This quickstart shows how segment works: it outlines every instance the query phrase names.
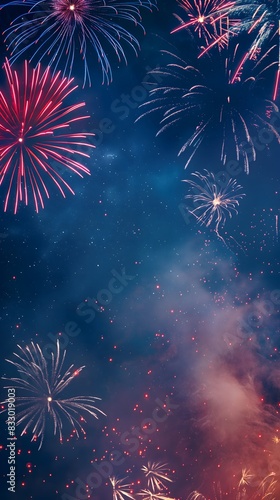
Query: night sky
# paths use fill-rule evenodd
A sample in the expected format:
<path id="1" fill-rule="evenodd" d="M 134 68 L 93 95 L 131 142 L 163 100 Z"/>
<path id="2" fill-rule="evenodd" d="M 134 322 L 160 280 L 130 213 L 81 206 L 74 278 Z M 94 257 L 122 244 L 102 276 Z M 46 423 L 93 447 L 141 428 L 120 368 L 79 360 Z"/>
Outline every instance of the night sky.
<path id="1" fill-rule="evenodd" d="M 149 461 L 167 464 L 172 482 L 165 483 L 171 499 L 186 500 L 195 489 L 211 500 L 226 498 L 236 500 L 242 469 L 249 469 L 254 476 L 243 497 L 249 500 L 256 490 L 255 485 L 270 473 L 280 474 L 280 429 L 278 409 L 280 405 L 280 303 L 278 219 L 279 211 L 279 144 L 276 137 L 251 161 L 249 175 L 241 168 L 236 178 L 246 196 L 240 200 L 238 209 L 220 230 L 225 242 L 216 235 L 215 225 L 200 225 L 191 213 L 190 187 L 183 180 L 191 179 L 192 172 L 207 170 L 217 174 L 225 169 L 220 160 L 220 136 L 213 131 L 210 139 L 203 142 L 187 168 L 188 149 L 178 157 L 178 152 L 190 134 L 190 124 L 184 121 L 156 136 L 161 116 L 155 112 L 135 120 L 146 111 L 141 105 L 149 99 L 145 78 L 155 87 L 158 83 L 151 70 L 169 63 L 168 51 L 194 64 L 200 39 L 190 30 L 169 34 L 179 24 L 173 14 L 183 14 L 175 0 L 158 0 L 158 10 L 142 11 L 146 34 L 131 24 L 130 29 L 142 47 L 137 56 L 124 45 L 127 61 L 118 62 L 113 52 L 108 48 L 114 82 L 102 85 L 101 69 L 93 56 L 87 56 L 93 85 L 83 87 L 82 65 L 78 61 L 71 73 L 79 87 L 69 98 L 71 103 L 85 101 L 90 119 L 83 123 L 83 131 L 96 133 L 92 141 L 96 146 L 85 163 L 92 174 L 83 178 L 73 175 L 67 177 L 76 195 L 63 198 L 54 185 L 43 210 L 36 214 L 33 204 L 21 204 L 17 213 L 2 210 L 0 233 L 1 270 L 1 377 L 18 377 L 16 368 L 4 360 L 13 360 L 18 345 L 26 347 L 33 341 L 43 348 L 61 338 L 62 350 L 66 349 L 65 369 L 73 363 L 74 368 L 86 366 L 65 391 L 66 397 L 91 395 L 102 399 L 96 403 L 105 414 L 96 419 L 86 415 L 85 434 L 77 438 L 69 421 L 63 420 L 63 443 L 53 432 L 52 422 L 48 418 L 42 447 L 38 451 L 38 441 L 32 442 L 32 428 L 21 437 L 22 426 L 16 427 L 16 494 L 7 491 L 8 458 L 6 412 L 1 413 L 1 498 L 23 500 L 87 499 L 105 500 L 113 498 L 108 475 L 124 478 L 134 496 L 148 485 L 142 469 Z M 18 8 L 10 6 L 0 12 L 1 32 L 6 29 Z M 93 306 L 117 275 L 120 286 L 117 293 L 107 293 L 104 305 Z M 263 96 L 271 100 L 271 79 L 269 75 L 263 83 Z M 97 487 L 86 486 L 93 471 L 101 480 Z M 7 398 L 6 380 L 1 380 L 1 402 Z M 212 57 L 214 72 L 221 54 L 213 49 Z M 100 122 L 108 118 L 106 133 L 100 133 Z M 66 334 L 70 321 L 77 335 L 72 337 Z M 280 485 L 268 499 L 280 499 Z M 1 63 L 7 54 L 2 36 Z M 0 197 L 2 206 L 6 191 L 1 184 Z M 24 55 L 14 64 L 20 71 Z M 3 70 L 0 79 L 1 88 L 6 86 Z M 129 105 L 123 103 L 124 95 L 129 97 Z M 227 155 L 235 157 L 231 146 Z M 144 433 L 145 420 L 150 428 Z"/>

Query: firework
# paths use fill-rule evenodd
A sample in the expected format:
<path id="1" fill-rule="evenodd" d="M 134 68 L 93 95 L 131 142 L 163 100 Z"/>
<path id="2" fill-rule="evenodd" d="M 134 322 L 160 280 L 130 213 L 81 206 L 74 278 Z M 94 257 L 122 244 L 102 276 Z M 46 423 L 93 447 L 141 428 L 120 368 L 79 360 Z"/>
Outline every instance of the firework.
<path id="1" fill-rule="evenodd" d="M 89 158 L 88 154 L 80 151 L 80 147 L 95 147 L 84 142 L 87 137 L 95 134 L 69 132 L 69 128 L 89 116 L 79 116 L 76 112 L 86 104 L 83 102 L 67 106 L 62 102 L 78 87 L 72 85 L 73 79 L 61 78 L 60 73 L 51 74 L 49 67 L 43 72 L 39 64 L 36 69 L 32 69 L 26 60 L 23 75 L 11 69 L 10 64 L 6 61 L 4 66 L 8 83 L 7 91 L 0 92 L 0 185 L 7 183 L 7 192 L 4 205 L 6 211 L 11 198 L 14 197 L 14 213 L 17 212 L 19 202 L 24 202 L 27 206 L 31 192 L 36 211 L 44 207 L 43 196 L 50 197 L 47 183 L 50 179 L 65 198 L 64 187 L 74 194 L 73 190 L 56 169 L 62 165 L 64 169 L 83 177 L 83 173 L 90 174 L 88 168 L 72 158 L 73 154 Z"/>
<path id="2" fill-rule="evenodd" d="M 191 212 L 196 218 L 198 223 L 203 224 L 207 227 L 214 223 L 217 236 L 224 242 L 224 238 L 220 234 L 220 226 L 224 226 L 228 216 L 231 218 L 233 214 L 237 214 L 238 212 L 239 201 L 244 195 L 241 191 L 242 187 L 233 179 L 228 180 L 228 181 L 224 187 L 218 187 L 214 174 L 205 170 L 205 175 L 197 172 L 191 174 L 198 180 L 183 180 L 191 186 L 193 193 L 186 196 L 186 198 L 192 199 L 195 208 Z"/>
<path id="3" fill-rule="evenodd" d="M 16 406 L 21 409 L 17 416 L 17 425 L 24 425 L 21 435 L 30 429 L 33 435 L 31 442 L 40 438 L 39 449 L 41 448 L 43 442 L 48 416 L 52 422 L 54 434 L 56 436 L 57 431 L 62 442 L 63 421 L 65 418 L 71 425 L 79 438 L 79 431 L 85 434 L 81 421 L 87 422 L 82 415 L 86 413 L 97 419 L 99 413 L 104 415 L 106 414 L 95 406 L 96 400 L 100 400 L 100 398 L 89 396 L 77 396 L 65 399 L 59 399 L 60 393 L 68 387 L 74 379 L 82 370 L 84 366 L 74 369 L 73 364 L 64 372 L 63 365 L 65 360 L 66 350 L 61 355 L 59 342 L 57 341 L 55 355 L 52 351 L 51 358 L 51 362 L 48 364 L 39 345 L 32 342 L 30 347 L 23 348 L 19 345 L 20 354 L 14 353 L 16 361 L 6 360 L 16 368 L 21 378 L 3 378 L 12 382 L 9 386 L 21 391 L 28 392 L 28 396 L 22 396 L 16 397 Z"/>
<path id="4" fill-rule="evenodd" d="M 220 159 L 225 165 L 230 151 L 231 159 L 243 162 L 245 172 L 249 173 L 250 161 L 256 160 L 256 150 L 253 138 L 255 133 L 265 128 L 268 134 L 280 141 L 280 136 L 278 132 L 268 119 L 268 114 L 279 111 L 277 107 L 273 102 L 263 98 L 260 95 L 258 79 L 269 67 L 261 68 L 260 63 L 256 64 L 247 78 L 244 72 L 236 74 L 235 60 L 238 49 L 238 45 L 219 54 L 220 64 L 215 66 L 210 57 L 203 59 L 203 64 L 196 66 L 191 66 L 174 54 L 167 53 L 175 61 L 164 67 L 153 71 L 161 76 L 163 82 L 157 87 L 150 90 L 150 100 L 142 105 L 149 109 L 135 121 L 157 111 L 162 117 L 157 135 L 169 128 L 178 125 L 180 136 L 184 127 L 193 131 L 179 151 L 179 155 L 186 151 L 190 151 L 187 167 L 204 139 L 213 140 L 220 136 L 221 150 Z"/>
<path id="5" fill-rule="evenodd" d="M 192 29 L 205 44 L 208 47 L 218 44 L 221 48 L 227 45 L 229 36 L 231 32 L 231 25 L 236 23 L 234 21 L 230 21 L 229 12 L 236 2 L 229 0 L 177 0 L 187 19 L 186 21 L 175 13 L 174 15 L 178 20 L 180 24 L 170 33 L 175 33 L 184 29 Z"/>
<path id="6" fill-rule="evenodd" d="M 110 477 L 109 479 L 111 483 L 113 490 L 113 500 L 125 500 L 128 498 L 132 499 L 136 498 L 130 494 L 131 486 L 128 484 L 124 484 L 122 483 L 126 480 L 124 479 L 118 479 L 115 477 Z"/>
<path id="7" fill-rule="evenodd" d="M 88 55 L 92 55 L 89 49 L 93 48 L 96 54 L 96 58 L 101 67 L 104 82 L 109 83 L 112 79 L 112 73 L 108 53 L 112 52 L 116 54 L 118 60 L 126 59 L 123 44 L 127 45 L 137 54 L 139 44 L 136 38 L 126 29 L 126 25 L 136 25 L 142 28 L 141 22 L 140 7 L 151 9 L 155 5 L 149 0 L 134 0 L 128 1 L 106 0 L 31 0 L 23 1 L 17 0 L 5 5 L 16 6 L 26 6 L 31 7 L 27 13 L 16 18 L 5 32 L 7 45 L 11 55 L 10 60 L 11 64 L 29 48 L 31 55 L 30 60 L 41 62 L 45 61 L 49 65 L 54 65 L 54 69 L 58 68 L 61 62 L 64 68 L 63 75 L 70 76 L 75 62 L 78 58 L 82 62 L 84 75 L 84 87 L 87 82 L 91 85 L 91 76 L 87 61 Z"/>
<path id="8" fill-rule="evenodd" d="M 164 481 L 173 482 L 167 475 L 168 471 L 167 464 L 163 464 L 158 462 L 148 462 L 147 466 L 142 466 L 142 470 L 148 480 L 148 488 L 149 486 L 154 493 L 157 490 L 161 490 L 165 488 Z"/>

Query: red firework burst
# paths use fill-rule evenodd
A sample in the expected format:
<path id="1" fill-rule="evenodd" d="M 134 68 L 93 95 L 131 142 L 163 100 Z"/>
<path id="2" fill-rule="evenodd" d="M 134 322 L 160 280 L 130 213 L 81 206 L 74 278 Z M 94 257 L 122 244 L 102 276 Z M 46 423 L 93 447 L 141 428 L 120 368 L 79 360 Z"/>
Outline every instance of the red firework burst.
<path id="1" fill-rule="evenodd" d="M 0 185 L 7 183 L 7 192 L 4 204 L 4 211 L 6 211 L 11 198 L 14 198 L 14 213 L 18 211 L 18 206 L 21 201 L 28 205 L 30 194 L 34 201 L 36 212 L 44 206 L 43 196 L 49 197 L 49 192 L 46 184 L 50 179 L 65 197 L 65 187 L 73 194 L 75 193 L 58 171 L 59 165 L 83 177 L 83 173 L 90 174 L 88 168 L 73 159 L 72 155 L 90 156 L 77 148 L 94 146 L 83 141 L 92 133 L 74 133 L 68 132 L 72 125 L 89 116 L 77 116 L 76 111 L 85 106 L 84 102 L 67 106 L 63 102 L 77 87 L 72 85 L 73 79 L 62 78 L 59 71 L 53 74 L 48 66 L 44 72 L 39 64 L 34 70 L 25 60 L 23 75 L 19 75 L 17 71 L 11 69 L 9 62 L 6 60 L 4 67 L 8 82 L 8 88 L 6 92 L 0 92 Z"/>

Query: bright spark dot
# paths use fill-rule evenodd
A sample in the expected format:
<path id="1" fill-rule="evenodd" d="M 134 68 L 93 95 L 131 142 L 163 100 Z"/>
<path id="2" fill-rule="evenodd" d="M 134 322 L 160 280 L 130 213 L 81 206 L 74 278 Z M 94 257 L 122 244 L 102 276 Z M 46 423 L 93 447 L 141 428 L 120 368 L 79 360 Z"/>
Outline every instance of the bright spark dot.
<path id="1" fill-rule="evenodd" d="M 220 197 L 214 197 L 212 204 L 213 202 L 213 206 L 216 206 L 221 204 L 221 200 Z"/>
<path id="2" fill-rule="evenodd" d="M 18 140 L 18 142 L 22 143 L 23 142 L 23 138 L 20 137 Z"/>
<path id="3" fill-rule="evenodd" d="M 48 402 L 51 402 L 52 401 L 52 397 L 50 395 L 47 399 Z"/>
<path id="4" fill-rule="evenodd" d="M 75 5 L 71 4 L 69 7 L 69 10 L 74 11 L 75 9 Z"/>
<path id="5" fill-rule="evenodd" d="M 203 23 L 204 21 L 204 16 L 200 16 L 198 19 L 198 21 L 199 23 Z"/>

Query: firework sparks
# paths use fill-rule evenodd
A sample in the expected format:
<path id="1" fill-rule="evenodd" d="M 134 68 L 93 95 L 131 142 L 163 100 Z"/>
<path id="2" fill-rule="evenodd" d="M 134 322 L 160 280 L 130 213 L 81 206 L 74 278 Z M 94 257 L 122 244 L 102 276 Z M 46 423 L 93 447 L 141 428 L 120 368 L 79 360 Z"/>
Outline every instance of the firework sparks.
<path id="1" fill-rule="evenodd" d="M 80 57 L 84 68 L 84 87 L 87 82 L 91 85 L 91 77 L 87 60 L 89 48 L 93 48 L 97 56 L 97 60 L 101 67 L 104 82 L 110 83 L 112 79 L 112 73 L 108 53 L 108 45 L 114 51 L 119 61 L 123 60 L 127 63 L 123 43 L 128 46 L 137 54 L 139 47 L 139 43 L 136 38 L 119 23 L 130 24 L 138 26 L 144 30 L 141 24 L 140 8 L 147 8 L 151 10 L 154 5 L 150 0 L 134 0 L 128 1 L 104 0 L 29 0 L 25 1 L 15 0 L 4 6 L 27 6 L 31 9 L 23 16 L 17 17 L 6 31 L 6 39 L 11 55 L 10 60 L 11 64 L 26 51 L 32 49 L 31 60 L 38 62 L 45 61 L 56 69 L 60 63 L 64 65 L 64 75 L 70 77 L 75 60 Z"/>
<path id="2" fill-rule="evenodd" d="M 5 63 L 4 67 L 8 82 L 8 88 L 6 92 L 0 92 L 0 185 L 7 183 L 7 191 L 3 211 L 7 210 L 10 198 L 14 197 L 14 214 L 18 209 L 19 202 L 23 202 L 28 205 L 30 191 L 33 198 L 36 211 L 44 207 L 43 196 L 50 197 L 46 182 L 50 180 L 54 183 L 64 198 L 66 188 L 74 195 L 73 190 L 56 169 L 54 165 L 63 166 L 64 170 L 77 174 L 82 178 L 84 173 L 90 174 L 88 168 L 72 158 L 73 154 L 89 158 L 89 155 L 79 150 L 80 147 L 95 147 L 84 142 L 87 137 L 95 134 L 83 133 L 73 133 L 64 131 L 89 116 L 75 116 L 77 110 L 85 106 L 84 102 L 68 106 L 64 105 L 64 99 L 78 87 L 72 85 L 73 79 L 61 78 L 59 72 L 52 75 L 49 67 L 43 72 L 39 64 L 36 69 L 32 69 L 26 60 L 23 75 L 11 69 L 9 62 Z M 54 166 L 50 165 L 53 160 Z"/>
<path id="3" fill-rule="evenodd" d="M 220 234 L 220 226 L 224 226 L 227 218 L 238 213 L 239 200 L 245 195 L 241 191 L 242 187 L 233 179 L 229 180 L 224 187 L 218 187 L 214 174 L 205 170 L 205 174 L 203 174 L 196 172 L 192 174 L 198 181 L 190 180 L 183 180 L 191 186 L 193 193 L 186 196 L 187 199 L 192 199 L 195 207 L 191 212 L 200 224 L 203 224 L 207 227 L 214 223 L 217 236 L 225 243 L 224 239 Z"/>
<path id="4" fill-rule="evenodd" d="M 65 360 L 66 350 L 61 356 L 59 341 L 57 341 L 55 355 L 52 351 L 51 358 L 51 363 L 48 364 L 39 345 L 32 342 L 30 347 L 23 348 L 19 345 L 20 354 L 14 353 L 17 361 L 6 360 L 16 368 L 21 378 L 3 378 L 10 381 L 12 385 L 7 387 L 12 387 L 21 391 L 27 391 L 30 395 L 16 397 L 16 402 L 17 406 L 22 408 L 17 417 L 17 425 L 25 424 L 21 434 L 22 435 L 30 428 L 33 435 L 31 442 L 40 438 L 39 450 L 41 448 L 44 438 L 47 420 L 50 416 L 55 436 L 57 431 L 62 442 L 63 421 L 63 417 L 70 422 L 79 438 L 79 432 L 86 433 L 81 423 L 85 419 L 82 414 L 87 413 L 98 420 L 98 413 L 104 415 L 106 414 L 95 406 L 96 400 L 100 400 L 100 398 L 89 396 L 77 396 L 65 399 L 59 399 L 59 395 L 73 380 L 79 373 L 83 370 L 84 366 L 74 369 L 72 364 L 66 371 L 63 371 L 63 365 Z"/>
<path id="5" fill-rule="evenodd" d="M 167 476 L 168 471 L 167 464 L 163 464 L 159 462 L 148 462 L 147 466 L 142 466 L 142 470 L 148 480 L 148 487 L 150 487 L 152 491 L 161 490 L 166 488 L 165 483 L 166 481 L 171 482 L 173 481 Z"/>

